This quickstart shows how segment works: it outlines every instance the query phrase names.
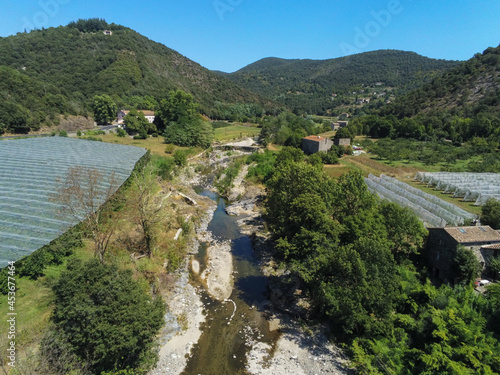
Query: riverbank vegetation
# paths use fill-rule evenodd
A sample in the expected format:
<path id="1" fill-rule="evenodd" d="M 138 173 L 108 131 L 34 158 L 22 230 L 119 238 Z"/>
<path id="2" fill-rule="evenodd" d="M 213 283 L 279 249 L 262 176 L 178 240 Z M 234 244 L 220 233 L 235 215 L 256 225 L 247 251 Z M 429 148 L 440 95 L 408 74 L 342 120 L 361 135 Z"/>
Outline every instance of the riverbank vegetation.
<path id="1" fill-rule="evenodd" d="M 307 160 L 300 151 L 293 148 L 284 148 L 277 157 L 266 183 L 268 191 L 266 203 L 266 218 L 276 241 L 276 258 L 299 279 L 310 301 L 312 316 L 327 323 L 337 342 L 344 342 L 353 356 L 353 365 L 364 374 L 388 373 L 484 373 L 495 374 L 500 366 L 500 333 L 497 322 L 500 302 L 497 285 L 492 286 L 485 296 L 476 294 L 471 284 L 437 287 L 429 282 L 419 255 L 425 243 L 426 231 L 419 220 L 408 210 L 388 202 L 381 202 L 368 192 L 361 176 L 355 172 L 345 173 L 337 181 L 327 177 L 322 168 Z"/>
<path id="2" fill-rule="evenodd" d="M 17 361 L 16 368 L 22 373 L 42 372 L 56 374 L 78 373 L 83 374 L 145 374 L 156 362 L 155 340 L 164 321 L 165 306 L 161 298 L 175 280 L 172 275 L 184 261 L 188 241 L 192 233 L 193 221 L 198 221 L 210 204 L 199 198 L 194 208 L 177 192 L 177 188 L 189 194 L 184 186 L 169 182 L 176 170 L 175 164 L 167 162 L 174 159 L 163 152 L 163 156 L 146 154 L 127 181 L 98 212 L 102 220 L 97 224 L 109 230 L 109 218 L 114 222 L 112 233 L 107 238 L 107 249 L 96 256 L 92 232 L 85 224 L 80 224 L 48 245 L 16 263 L 16 308 L 23 312 L 19 318 L 16 336 Z M 8 306 L 6 295 L 0 295 L 0 312 L 6 314 Z M 0 330 L 7 332 L 7 321 L 0 323 Z M 176 241 L 172 240 L 181 227 L 183 231 Z M 0 343 L 2 349 L 6 344 L 6 337 L 2 337 Z M 7 368 L 2 355 L 0 368 Z M 2 294 L 6 285 L 2 285 Z"/>

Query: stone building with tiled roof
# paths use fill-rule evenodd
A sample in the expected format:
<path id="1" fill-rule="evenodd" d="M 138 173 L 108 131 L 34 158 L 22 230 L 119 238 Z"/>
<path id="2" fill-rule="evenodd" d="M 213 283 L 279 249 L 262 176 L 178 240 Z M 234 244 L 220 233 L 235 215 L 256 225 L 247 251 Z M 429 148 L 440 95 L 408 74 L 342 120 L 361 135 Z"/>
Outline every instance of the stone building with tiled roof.
<path id="1" fill-rule="evenodd" d="M 466 226 L 462 227 L 429 228 L 429 235 L 426 250 L 426 259 L 434 276 L 448 282 L 452 272 L 451 267 L 458 245 L 461 245 L 472 250 L 482 265 L 484 269 L 487 265 L 489 260 L 500 247 L 500 233 L 488 226 Z"/>
<path id="2" fill-rule="evenodd" d="M 313 154 L 320 151 L 326 151 L 330 150 L 333 144 L 333 141 L 327 138 L 315 135 L 311 135 L 302 139 L 302 149 L 304 153 L 308 155 Z"/>

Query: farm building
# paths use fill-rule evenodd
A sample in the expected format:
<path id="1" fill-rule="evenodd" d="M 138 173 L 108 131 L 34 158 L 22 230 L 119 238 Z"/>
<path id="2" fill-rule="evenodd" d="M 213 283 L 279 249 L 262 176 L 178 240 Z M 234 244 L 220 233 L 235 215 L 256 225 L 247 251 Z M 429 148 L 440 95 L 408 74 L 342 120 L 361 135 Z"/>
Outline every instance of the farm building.
<path id="1" fill-rule="evenodd" d="M 452 276 L 452 272 L 451 268 L 458 244 L 472 250 L 485 270 L 489 260 L 500 252 L 500 233 L 488 226 L 464 226 L 461 227 L 429 228 L 429 234 L 425 256 L 428 263 L 432 270 L 435 277 L 448 282 Z"/>
<path id="2" fill-rule="evenodd" d="M 302 139 L 302 149 L 304 153 L 309 155 L 316 153 L 320 151 L 326 151 L 330 150 L 333 144 L 333 140 L 319 136 L 309 136 Z"/>
<path id="3" fill-rule="evenodd" d="M 337 146 L 349 146 L 350 144 L 350 138 L 336 138 L 338 139 L 334 139 L 334 144 Z"/>

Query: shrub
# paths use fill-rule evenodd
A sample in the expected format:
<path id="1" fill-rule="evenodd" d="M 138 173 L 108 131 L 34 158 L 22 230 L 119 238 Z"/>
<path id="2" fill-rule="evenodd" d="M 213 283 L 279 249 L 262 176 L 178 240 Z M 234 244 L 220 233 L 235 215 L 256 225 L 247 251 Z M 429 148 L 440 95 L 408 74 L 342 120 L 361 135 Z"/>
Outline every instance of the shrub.
<path id="1" fill-rule="evenodd" d="M 181 166 L 185 166 L 187 163 L 187 157 L 186 153 L 182 150 L 176 150 L 174 154 L 174 161 L 176 165 Z"/>
<path id="2" fill-rule="evenodd" d="M 78 260 L 69 263 L 67 271 L 63 272 L 58 282 L 53 288 L 55 299 L 55 308 L 51 319 L 54 325 L 42 343 L 42 351 L 47 357 L 48 362 L 58 363 L 59 353 L 64 351 L 72 353 L 93 373 L 100 374 L 105 371 L 139 369 L 144 373 L 156 363 L 157 355 L 153 349 L 155 338 L 163 324 L 165 305 L 160 297 L 152 299 L 143 286 L 133 279 L 131 270 L 120 270 L 116 266 L 101 264 L 96 258 L 84 263 Z"/>

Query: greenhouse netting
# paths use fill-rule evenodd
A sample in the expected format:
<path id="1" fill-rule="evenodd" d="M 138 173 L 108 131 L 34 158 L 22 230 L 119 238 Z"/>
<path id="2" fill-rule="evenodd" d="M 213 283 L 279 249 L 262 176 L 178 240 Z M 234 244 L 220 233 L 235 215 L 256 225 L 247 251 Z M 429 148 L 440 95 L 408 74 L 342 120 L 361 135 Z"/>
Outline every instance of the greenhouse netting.
<path id="1" fill-rule="evenodd" d="M 370 190 L 376 193 L 381 197 L 409 208 L 423 221 L 426 226 L 435 227 L 443 227 L 447 225 L 461 225 L 468 221 L 476 220 L 476 216 L 458 207 L 451 203 L 445 201 L 436 196 L 426 193 L 394 178 L 382 174 L 379 178 L 371 174 L 365 180 Z"/>
<path id="2" fill-rule="evenodd" d="M 417 172 L 415 179 L 429 186 L 448 194 L 452 194 L 454 198 L 461 198 L 465 201 L 475 202 L 475 205 L 483 205 L 489 198 L 493 199 L 500 200 L 500 174 L 496 173 L 473 173 L 465 172 L 461 173 L 449 172 Z"/>
<path id="3" fill-rule="evenodd" d="M 60 205 L 51 200 L 60 180 L 64 178 L 71 167 L 94 168 L 105 176 L 114 175 L 116 186 L 120 186 L 129 176 L 136 163 L 145 153 L 143 148 L 61 137 L 38 138 L 7 140 L 0 140 L 0 268 L 6 266 L 8 261 L 17 260 L 31 253 L 59 236 L 76 222 L 76 218 L 60 215 Z M 107 188 L 104 183 L 100 185 L 101 190 Z"/>

